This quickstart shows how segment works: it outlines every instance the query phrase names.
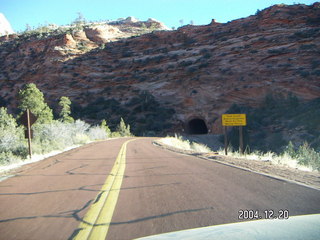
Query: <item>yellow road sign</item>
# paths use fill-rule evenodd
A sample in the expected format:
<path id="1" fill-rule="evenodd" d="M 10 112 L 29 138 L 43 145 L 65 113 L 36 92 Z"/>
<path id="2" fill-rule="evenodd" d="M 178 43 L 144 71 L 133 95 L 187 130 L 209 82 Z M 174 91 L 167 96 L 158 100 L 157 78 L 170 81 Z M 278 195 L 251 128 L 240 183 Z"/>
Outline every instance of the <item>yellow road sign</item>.
<path id="1" fill-rule="evenodd" d="M 225 126 L 246 126 L 246 114 L 223 114 L 222 117 L 222 125 Z"/>

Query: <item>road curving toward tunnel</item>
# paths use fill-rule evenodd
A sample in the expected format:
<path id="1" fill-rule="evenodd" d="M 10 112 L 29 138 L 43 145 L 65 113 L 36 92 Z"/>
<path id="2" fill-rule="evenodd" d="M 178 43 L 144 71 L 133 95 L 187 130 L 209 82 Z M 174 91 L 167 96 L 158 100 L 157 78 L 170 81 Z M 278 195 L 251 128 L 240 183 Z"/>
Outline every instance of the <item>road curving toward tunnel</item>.
<path id="1" fill-rule="evenodd" d="M 14 173 L 15 176 L 0 182 L 0 239 L 130 239 L 180 230 L 249 220 L 238 218 L 242 210 L 255 210 L 264 218 L 264 210 L 274 211 L 274 217 L 282 210 L 286 210 L 290 216 L 320 213 L 320 191 L 304 187 L 296 184 L 194 157 L 172 152 L 152 145 L 153 138 L 121 138 L 87 145 L 23 167 Z"/>

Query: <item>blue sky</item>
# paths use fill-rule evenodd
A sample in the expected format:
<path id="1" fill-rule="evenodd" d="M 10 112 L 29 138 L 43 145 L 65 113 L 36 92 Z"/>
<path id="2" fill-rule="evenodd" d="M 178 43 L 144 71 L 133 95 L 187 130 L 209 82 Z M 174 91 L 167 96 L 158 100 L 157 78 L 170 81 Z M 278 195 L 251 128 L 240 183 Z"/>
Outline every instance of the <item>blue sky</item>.
<path id="1" fill-rule="evenodd" d="M 27 24 L 34 27 L 44 24 L 52 23 L 60 25 L 65 25 L 71 23 L 77 16 L 77 12 L 81 12 L 86 19 L 90 21 L 111 20 L 133 16 L 141 20 L 146 20 L 149 18 L 154 18 L 162 22 L 169 27 L 179 27 L 182 19 L 184 24 L 189 24 L 192 20 L 195 25 L 200 25 L 209 24 L 213 18 L 222 23 L 255 14 L 257 9 L 261 10 L 272 5 L 284 3 L 290 5 L 296 3 L 301 3 L 309 5 L 317 1 L 309 0 L 295 0 L 297 1 L 284 0 L 184 0 L 89 0 L 0 0 L 0 12 L 4 14 L 11 24 L 15 31 L 21 31 L 25 30 Z"/>

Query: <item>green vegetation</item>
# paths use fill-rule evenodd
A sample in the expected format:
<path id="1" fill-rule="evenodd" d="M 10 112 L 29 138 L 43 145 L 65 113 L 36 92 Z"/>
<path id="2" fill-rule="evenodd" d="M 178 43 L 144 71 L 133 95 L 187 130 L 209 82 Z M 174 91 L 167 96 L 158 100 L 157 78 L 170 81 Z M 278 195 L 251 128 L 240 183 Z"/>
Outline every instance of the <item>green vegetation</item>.
<path id="1" fill-rule="evenodd" d="M 121 117 L 130 125 L 131 129 L 130 131 L 135 135 L 154 135 L 159 134 L 171 127 L 171 120 L 172 116 L 175 112 L 174 109 L 167 108 L 159 103 L 152 94 L 146 91 L 136 93 L 138 94 L 129 100 L 124 105 L 114 98 L 104 99 L 106 98 L 101 97 L 90 103 L 86 107 L 74 106 L 74 113 L 78 118 L 86 117 L 96 121 L 101 121 L 101 119 L 108 119 L 109 126 L 112 131 L 118 131 L 118 124 L 121 120 Z"/>
<path id="2" fill-rule="evenodd" d="M 23 89 L 19 91 L 19 102 L 20 100 L 19 108 L 22 112 L 26 111 L 28 109 L 34 114 L 38 117 L 37 123 L 50 123 L 53 119 L 53 115 L 52 111 L 46 103 L 45 104 L 43 93 L 38 89 L 34 83 L 29 83 L 31 84 L 26 84 Z"/>
<path id="3" fill-rule="evenodd" d="M 135 97 L 130 100 L 125 106 L 130 109 L 130 113 L 127 121 L 131 124 L 133 132 L 138 135 L 154 135 L 159 134 L 166 130 L 171 128 L 171 124 L 170 121 L 172 117 L 175 112 L 174 109 L 167 108 L 163 106 L 157 101 L 153 95 L 146 91 L 142 91 Z"/>
<path id="4" fill-rule="evenodd" d="M 71 107 L 70 109 L 71 102 L 69 98 L 64 96 L 60 98 L 59 105 L 61 106 L 60 119 L 63 123 L 64 122 L 68 123 L 67 122 L 71 123 L 74 122 L 74 119 L 70 116 L 71 112 Z"/>
<path id="5" fill-rule="evenodd" d="M 285 151 L 281 154 L 277 154 L 271 151 L 267 152 L 256 151 L 248 152 L 247 150 L 244 154 L 240 154 L 239 151 L 235 151 L 231 148 L 229 148 L 228 155 L 233 157 L 242 158 L 247 160 L 251 160 L 271 162 L 272 164 L 285 166 L 293 168 L 297 168 L 303 170 L 313 170 L 320 171 L 320 153 L 309 147 L 309 146 L 306 142 L 296 150 L 290 141 Z M 197 153 L 208 153 L 213 151 L 205 145 L 201 144 L 191 141 L 185 139 L 180 136 L 175 135 L 175 137 L 166 137 L 159 140 L 160 143 L 185 151 L 189 151 Z M 224 149 L 221 149 L 217 152 L 221 155 L 224 155 Z"/>
<path id="6" fill-rule="evenodd" d="M 76 18 L 69 24 L 62 26 L 57 25 L 48 23 L 44 24 L 40 24 L 36 27 L 27 24 L 25 30 L 19 33 L 19 38 L 11 41 L 10 45 L 19 45 L 20 40 L 37 39 L 42 39 L 47 38 L 51 36 L 55 36 L 65 34 L 74 34 L 74 33 L 82 30 L 87 27 L 103 24 L 108 21 L 106 20 L 99 23 L 86 20 L 82 13 L 78 12 Z M 136 27 L 132 27 L 132 32 L 134 33 L 132 37 L 153 32 L 159 28 L 158 24 L 154 23 L 147 26 L 145 23 L 142 23 L 140 28 Z M 88 50 L 85 46 L 79 44 L 78 48 L 84 50 Z M 104 49 L 104 45 L 100 45 L 100 49 Z M 6 42 L 1 42 L 0 45 L 4 43 Z"/>
<path id="7" fill-rule="evenodd" d="M 305 166 L 309 166 L 313 169 L 320 171 L 320 152 L 317 151 L 310 147 L 310 145 L 306 142 L 305 142 L 297 148 L 296 149 L 291 141 L 290 141 L 285 151 L 285 153 L 289 155 L 291 157 L 298 160 L 298 163 Z"/>
<path id="8" fill-rule="evenodd" d="M 106 132 L 108 138 L 109 137 L 111 136 L 111 131 L 108 125 L 107 124 L 106 120 L 102 120 L 100 127 Z"/>
<path id="9" fill-rule="evenodd" d="M 52 35 L 56 35 L 68 33 L 72 33 L 76 31 L 82 30 L 83 28 L 87 23 L 86 19 L 83 16 L 80 12 L 77 13 L 78 17 L 73 20 L 69 26 L 59 26 L 52 24 L 46 24 L 40 25 L 37 27 L 31 27 L 31 26 L 27 24 L 26 27 L 25 31 L 21 32 L 22 37 L 25 38 L 35 38 L 40 39 L 45 38 Z"/>
<path id="10" fill-rule="evenodd" d="M 194 142 L 187 140 L 184 139 L 180 136 L 175 135 L 175 137 L 166 137 L 159 140 L 160 143 L 177 148 L 185 151 L 189 151 L 201 153 L 206 153 L 211 152 L 211 149 L 209 148 L 205 145 Z"/>
<path id="11" fill-rule="evenodd" d="M 72 22 L 72 24 L 75 28 L 75 30 L 82 30 L 83 28 L 83 24 L 84 26 L 87 22 L 82 13 L 81 12 L 77 12 L 78 17 Z"/>
<path id="12" fill-rule="evenodd" d="M 25 157 L 27 152 L 27 150 L 22 142 L 23 142 L 23 128 L 19 127 L 15 119 L 12 115 L 7 113 L 7 109 L 1 106 L 0 111 L 0 164 L 5 164 L 13 160 L 17 159 L 17 155 Z"/>
<path id="13" fill-rule="evenodd" d="M 244 129 L 244 141 L 247 153 L 257 152 L 262 155 L 268 152 L 272 152 L 280 156 L 285 154 L 296 160 L 301 165 L 306 165 L 310 166 L 314 169 L 319 169 L 320 165 L 320 124 L 320 98 L 306 102 L 302 102 L 293 94 L 284 95 L 278 94 L 268 94 L 264 102 L 260 108 L 253 108 L 245 106 L 233 105 L 226 113 L 247 113 L 247 125 Z M 232 149 L 238 149 L 239 134 L 238 128 L 234 127 L 227 133 L 230 140 L 230 145 Z M 222 135 L 220 141 L 223 142 Z"/>
<path id="14" fill-rule="evenodd" d="M 100 126 L 91 126 L 83 121 L 79 120 L 74 121 L 71 115 L 71 102 L 69 98 L 64 96 L 60 98 L 59 105 L 61 108 L 59 120 L 53 119 L 52 111 L 45 102 L 43 94 L 34 83 L 24 85 L 24 87 L 19 92 L 19 108 L 21 112 L 18 117 L 28 109 L 39 118 L 32 127 L 34 137 L 32 140 L 32 150 L 34 154 L 44 154 L 56 150 L 62 150 L 69 146 L 85 144 L 90 141 L 106 139 L 110 137 L 131 136 L 130 129 L 130 125 L 126 125 L 122 117 L 116 132 L 111 132 L 104 119 Z M 6 108 L 0 107 L 0 165 L 6 165 L 26 159 L 28 154 L 27 141 L 24 137 L 24 127 L 19 125 L 14 117 L 8 113 Z"/>
<path id="15" fill-rule="evenodd" d="M 117 128 L 117 132 L 121 135 L 119 136 L 131 136 L 130 127 L 129 123 L 127 126 L 125 123 L 122 117 L 121 118 L 120 122 Z"/>

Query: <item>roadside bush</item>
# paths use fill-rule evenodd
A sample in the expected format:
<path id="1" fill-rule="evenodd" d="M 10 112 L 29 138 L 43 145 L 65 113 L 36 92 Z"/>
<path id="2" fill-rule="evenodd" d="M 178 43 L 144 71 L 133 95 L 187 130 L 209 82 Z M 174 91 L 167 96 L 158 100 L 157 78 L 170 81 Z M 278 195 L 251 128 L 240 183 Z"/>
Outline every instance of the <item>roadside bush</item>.
<path id="1" fill-rule="evenodd" d="M 105 139 L 107 138 L 107 134 L 102 128 L 97 126 L 91 128 L 90 125 L 80 120 L 78 120 L 73 123 L 64 123 L 59 121 L 55 121 L 49 124 L 35 125 L 34 130 L 34 141 L 33 139 L 34 147 L 34 151 L 38 153 L 45 153 L 54 150 L 61 150 L 67 147 L 74 145 L 84 144 L 90 141 L 90 140 Z"/>
<path id="2" fill-rule="evenodd" d="M 107 134 L 106 130 L 102 128 L 99 126 L 93 126 L 95 127 L 91 127 L 88 131 L 88 137 L 92 140 L 98 140 L 107 139 Z"/>
<path id="3" fill-rule="evenodd" d="M 320 153 L 311 148 L 307 142 L 305 142 L 295 150 L 294 146 L 293 146 L 292 142 L 289 142 L 288 146 L 285 152 L 286 153 L 290 156 L 298 161 L 298 163 L 302 165 L 311 167 L 312 169 L 320 171 Z"/>
<path id="4" fill-rule="evenodd" d="M 194 142 L 187 140 L 184 139 L 180 136 L 175 135 L 175 137 L 168 137 L 168 136 L 159 140 L 159 142 L 160 142 L 167 145 L 183 150 L 198 152 L 205 153 L 211 152 L 211 149 L 205 145 Z"/>
<path id="5" fill-rule="evenodd" d="M 17 125 L 16 121 L 13 116 L 7 113 L 7 109 L 1 106 L 0 111 L 0 164 L 4 165 L 15 159 L 19 159 L 20 156 L 25 157 L 26 155 L 26 145 L 23 139 L 23 129 Z"/>
<path id="6" fill-rule="evenodd" d="M 44 94 L 37 88 L 35 84 L 27 84 L 23 89 L 19 91 L 20 103 L 19 107 L 22 111 L 29 109 L 39 118 L 32 127 L 33 132 L 32 147 L 32 152 L 38 154 L 42 154 L 57 150 L 61 150 L 74 145 L 79 145 L 87 143 L 92 140 L 101 140 L 111 136 L 111 132 L 107 125 L 93 127 L 81 120 L 74 121 L 70 116 L 71 111 L 70 107 L 71 101 L 66 97 L 62 97 L 59 103 L 61 108 L 60 120 L 53 120 L 52 111 L 44 101 Z M 21 161 L 27 158 L 28 154 L 28 148 L 27 141 L 24 137 L 24 127 L 18 125 L 15 118 L 11 115 L 7 113 L 7 109 L 1 106 L 0 111 L 0 165 L 6 165 L 16 161 Z M 130 135 L 130 125 L 126 126 L 122 119 L 122 125 L 120 124 L 119 131 L 121 131 L 120 135 Z"/>
<path id="7" fill-rule="evenodd" d="M 129 123 L 127 126 L 125 123 L 122 117 L 120 121 L 120 122 L 117 128 L 117 132 L 121 135 L 119 136 L 132 136 L 132 135 L 130 131 L 130 127 Z"/>
<path id="8" fill-rule="evenodd" d="M 34 126 L 34 141 L 33 139 L 34 147 L 34 151 L 37 153 L 44 153 L 49 152 L 53 150 L 61 150 L 69 146 L 76 144 L 81 144 L 85 143 L 89 141 L 89 137 L 84 137 L 86 131 L 90 126 L 78 120 L 74 123 L 63 123 L 59 121 L 55 121 L 51 123 L 47 124 L 40 124 Z"/>

